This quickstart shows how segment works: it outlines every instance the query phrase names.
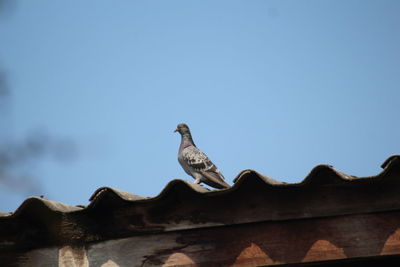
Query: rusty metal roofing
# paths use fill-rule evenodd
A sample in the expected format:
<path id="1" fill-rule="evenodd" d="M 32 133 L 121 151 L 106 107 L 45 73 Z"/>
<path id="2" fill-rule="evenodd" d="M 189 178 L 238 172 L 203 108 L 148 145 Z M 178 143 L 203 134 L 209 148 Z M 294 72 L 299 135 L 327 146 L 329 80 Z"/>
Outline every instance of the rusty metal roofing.
<path id="1" fill-rule="evenodd" d="M 35 248 L 56 245 L 79 244 L 145 234 L 238 224 L 254 222 L 292 220 L 353 214 L 370 213 L 400 210 L 400 155 L 394 155 L 387 159 L 382 165 L 383 171 L 374 177 L 356 177 L 345 174 L 328 165 L 317 165 L 301 183 L 285 183 L 274 180 L 253 170 L 245 170 L 239 173 L 232 188 L 220 190 L 209 190 L 201 186 L 182 180 L 174 180 L 168 183 L 159 195 L 151 198 L 143 197 L 108 187 L 98 188 L 90 198 L 90 204 L 86 206 L 73 206 L 37 197 L 27 198 L 14 213 L 0 213 L 0 250 Z"/>

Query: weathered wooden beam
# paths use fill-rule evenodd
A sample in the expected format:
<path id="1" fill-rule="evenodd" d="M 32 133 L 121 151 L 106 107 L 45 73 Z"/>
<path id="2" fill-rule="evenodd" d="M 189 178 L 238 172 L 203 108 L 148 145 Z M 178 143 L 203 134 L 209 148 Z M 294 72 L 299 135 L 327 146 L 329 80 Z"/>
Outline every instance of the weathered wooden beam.
<path id="1" fill-rule="evenodd" d="M 78 247 L 64 246 L 60 248 L 38 249 L 17 255 L 0 255 L 0 262 L 21 261 L 22 266 L 31 266 L 37 259 L 61 266 L 104 266 L 147 266 L 235 266 L 239 267 L 319 262 L 320 261 L 372 259 L 378 262 L 380 258 L 388 260 L 385 256 L 397 256 L 393 259 L 398 261 L 400 254 L 400 211 L 391 212 L 353 215 L 285 221 L 263 222 L 220 227 L 203 228 L 157 234 L 150 234 L 89 244 Z"/>

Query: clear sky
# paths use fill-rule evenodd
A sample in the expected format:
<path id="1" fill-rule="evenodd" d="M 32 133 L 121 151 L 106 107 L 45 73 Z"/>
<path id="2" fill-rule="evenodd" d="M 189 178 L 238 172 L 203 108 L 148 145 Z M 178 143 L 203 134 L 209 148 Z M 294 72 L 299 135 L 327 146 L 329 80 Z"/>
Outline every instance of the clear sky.
<path id="1" fill-rule="evenodd" d="M 156 196 L 171 179 L 178 178 L 193 181 L 181 168 L 177 160 L 180 137 L 172 132 L 178 123 L 185 122 L 190 126 L 197 146 L 207 154 L 221 170 L 229 184 L 242 169 L 254 169 L 274 179 L 289 182 L 300 182 L 317 164 L 329 164 L 350 175 L 371 176 L 380 172 L 380 164 L 391 155 L 400 153 L 400 1 L 379 0 L 235 1 L 83 1 L 23 0 L 10 6 L 7 14 L 0 12 L 0 68 L 7 72 L 8 84 L 12 92 L 7 127 L 1 127 L 3 137 L 17 141 L 38 128 L 52 135 L 73 140 L 78 148 L 78 158 L 67 163 L 45 158 L 35 168 L 35 178 L 42 186 L 39 193 L 49 199 L 70 204 L 88 204 L 88 198 L 100 186 L 109 186 L 143 196 Z M 29 196 L 0 187 L 0 211 L 13 211 Z"/>

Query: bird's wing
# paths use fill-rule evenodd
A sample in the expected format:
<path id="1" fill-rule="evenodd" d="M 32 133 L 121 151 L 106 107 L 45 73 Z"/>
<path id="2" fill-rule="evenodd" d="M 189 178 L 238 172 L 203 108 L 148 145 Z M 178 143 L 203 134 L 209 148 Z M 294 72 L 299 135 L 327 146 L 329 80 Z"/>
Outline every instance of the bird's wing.
<path id="1" fill-rule="evenodd" d="M 231 186 L 225 182 L 224 179 L 223 175 L 221 174 L 217 168 L 213 169 L 215 170 L 203 171 L 200 172 L 205 178 L 206 176 L 207 180 L 203 182 L 213 187 L 221 189 L 228 188 Z"/>
<path id="2" fill-rule="evenodd" d="M 202 171 L 206 171 L 212 168 L 214 165 L 209 159 L 205 153 L 204 153 L 194 146 L 190 146 L 183 149 L 182 154 L 182 158 L 189 167 L 194 170 L 198 172 Z"/>
<path id="3" fill-rule="evenodd" d="M 224 181 L 224 177 L 218 169 L 207 156 L 207 155 L 194 146 L 186 147 L 182 152 L 182 158 L 189 167 L 195 171 L 199 172 L 201 174 L 211 182 L 212 186 L 219 188 L 225 188 L 230 186 Z"/>

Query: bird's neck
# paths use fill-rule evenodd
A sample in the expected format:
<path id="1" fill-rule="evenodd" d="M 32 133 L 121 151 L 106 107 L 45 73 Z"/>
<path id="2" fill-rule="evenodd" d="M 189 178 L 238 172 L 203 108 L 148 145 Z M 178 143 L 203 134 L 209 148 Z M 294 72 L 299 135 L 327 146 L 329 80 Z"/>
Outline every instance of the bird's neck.
<path id="1" fill-rule="evenodd" d="M 192 145 L 195 146 L 195 145 L 193 141 L 192 137 L 190 133 L 183 133 L 181 137 L 181 149 L 183 149 L 187 147 Z"/>

